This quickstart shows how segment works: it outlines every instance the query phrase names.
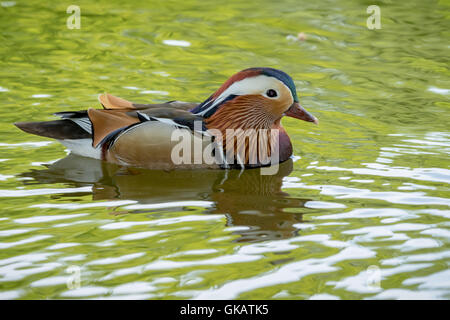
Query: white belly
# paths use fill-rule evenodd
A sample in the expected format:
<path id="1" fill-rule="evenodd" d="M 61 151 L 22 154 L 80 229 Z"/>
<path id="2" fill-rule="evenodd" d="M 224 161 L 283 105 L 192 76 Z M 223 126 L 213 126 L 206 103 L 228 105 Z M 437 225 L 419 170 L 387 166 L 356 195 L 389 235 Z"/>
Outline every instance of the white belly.
<path id="1" fill-rule="evenodd" d="M 90 138 L 86 139 L 71 139 L 57 140 L 73 153 L 82 156 L 97 159 L 101 159 L 101 148 L 93 148 L 92 145 L 92 140 L 93 139 Z"/>

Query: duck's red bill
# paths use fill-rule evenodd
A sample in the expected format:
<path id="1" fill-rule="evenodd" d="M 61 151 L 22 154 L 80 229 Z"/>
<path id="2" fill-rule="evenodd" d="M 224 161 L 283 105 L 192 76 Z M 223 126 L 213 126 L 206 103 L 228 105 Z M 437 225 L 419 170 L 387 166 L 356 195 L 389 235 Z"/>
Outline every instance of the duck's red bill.
<path id="1" fill-rule="evenodd" d="M 319 123 L 318 119 L 303 108 L 298 102 L 294 102 L 291 106 L 285 113 L 285 115 L 291 117 L 309 122 L 313 122 L 317 125 Z"/>

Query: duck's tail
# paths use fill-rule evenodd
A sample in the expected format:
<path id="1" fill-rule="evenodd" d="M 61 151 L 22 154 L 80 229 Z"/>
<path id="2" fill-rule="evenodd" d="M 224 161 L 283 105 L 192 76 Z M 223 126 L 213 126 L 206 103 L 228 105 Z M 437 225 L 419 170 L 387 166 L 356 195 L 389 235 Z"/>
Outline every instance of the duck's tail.
<path id="1" fill-rule="evenodd" d="M 56 139 L 73 153 L 83 156 L 97 159 L 101 159 L 101 153 L 99 149 L 92 147 L 92 134 L 84 129 L 77 123 L 72 120 L 62 119 L 62 120 L 35 122 L 22 122 L 14 123 L 17 127 L 26 132 L 29 133 L 44 137 Z"/>
<path id="2" fill-rule="evenodd" d="M 86 139 L 92 137 L 91 133 L 85 130 L 76 123 L 70 120 L 66 119 L 49 121 L 37 122 L 17 122 L 13 124 L 25 132 L 36 135 L 55 139 L 59 140 L 70 139 Z"/>

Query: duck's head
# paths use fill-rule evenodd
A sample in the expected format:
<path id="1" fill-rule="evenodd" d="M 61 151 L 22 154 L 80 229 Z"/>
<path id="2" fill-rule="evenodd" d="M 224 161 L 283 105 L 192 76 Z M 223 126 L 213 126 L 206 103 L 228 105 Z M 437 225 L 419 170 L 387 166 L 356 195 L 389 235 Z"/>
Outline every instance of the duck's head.
<path id="1" fill-rule="evenodd" d="M 272 128 L 274 124 L 278 124 L 283 115 L 318 124 L 318 120 L 303 108 L 299 103 L 295 85 L 291 77 L 283 71 L 271 68 L 249 68 L 237 73 L 230 78 L 212 95 L 202 103 L 192 110 L 193 113 L 201 115 L 205 118 L 209 127 L 224 129 L 233 128 L 239 128 L 243 129 L 252 128 L 256 129 L 261 128 Z"/>

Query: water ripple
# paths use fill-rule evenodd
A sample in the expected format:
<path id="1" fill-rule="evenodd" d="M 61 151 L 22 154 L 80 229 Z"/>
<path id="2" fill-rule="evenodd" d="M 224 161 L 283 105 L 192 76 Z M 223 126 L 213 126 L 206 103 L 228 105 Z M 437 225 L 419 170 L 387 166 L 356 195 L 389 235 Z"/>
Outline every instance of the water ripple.
<path id="1" fill-rule="evenodd" d="M 78 193 L 83 192 L 87 193 L 92 191 L 92 187 L 81 187 L 77 188 L 64 188 L 54 189 L 48 188 L 29 190 L 0 190 L 0 197 L 23 197 L 29 196 L 48 195 L 55 194 Z"/>
<path id="2" fill-rule="evenodd" d="M 348 247 L 338 253 L 329 257 L 321 259 L 307 259 L 283 265 L 278 269 L 267 274 L 252 278 L 231 281 L 219 288 L 208 290 L 197 295 L 194 299 L 233 299 L 237 298 L 239 294 L 247 291 L 280 284 L 299 281 L 302 278 L 308 275 L 335 271 L 339 269 L 333 265 L 337 262 L 350 259 L 366 259 L 374 256 L 375 253 L 367 249 L 359 247 Z"/>

